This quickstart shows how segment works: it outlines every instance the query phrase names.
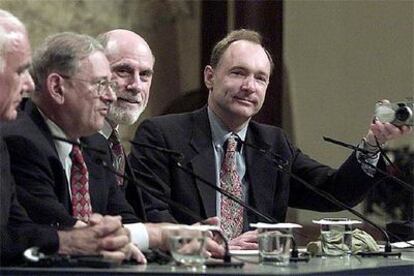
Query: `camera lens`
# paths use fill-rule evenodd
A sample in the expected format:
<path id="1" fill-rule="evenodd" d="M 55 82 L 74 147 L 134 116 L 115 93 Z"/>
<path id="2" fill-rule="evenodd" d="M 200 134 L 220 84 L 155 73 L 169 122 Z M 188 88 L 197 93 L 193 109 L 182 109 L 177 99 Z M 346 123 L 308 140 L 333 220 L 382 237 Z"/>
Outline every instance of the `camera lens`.
<path id="1" fill-rule="evenodd" d="M 411 114 L 407 107 L 401 107 L 396 110 L 395 115 L 396 119 L 403 122 L 409 119 L 409 118 Z"/>

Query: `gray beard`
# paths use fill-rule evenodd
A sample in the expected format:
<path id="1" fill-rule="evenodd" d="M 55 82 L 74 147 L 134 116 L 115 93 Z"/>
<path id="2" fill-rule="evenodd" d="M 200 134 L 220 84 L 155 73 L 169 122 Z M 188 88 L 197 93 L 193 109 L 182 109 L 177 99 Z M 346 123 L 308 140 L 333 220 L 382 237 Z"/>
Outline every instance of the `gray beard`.
<path id="1" fill-rule="evenodd" d="M 141 108 L 141 109 L 135 112 L 128 112 L 119 107 L 115 106 L 111 106 L 110 110 L 107 116 L 108 119 L 116 124 L 121 125 L 131 125 L 135 123 L 138 119 L 144 110 L 146 108 Z"/>

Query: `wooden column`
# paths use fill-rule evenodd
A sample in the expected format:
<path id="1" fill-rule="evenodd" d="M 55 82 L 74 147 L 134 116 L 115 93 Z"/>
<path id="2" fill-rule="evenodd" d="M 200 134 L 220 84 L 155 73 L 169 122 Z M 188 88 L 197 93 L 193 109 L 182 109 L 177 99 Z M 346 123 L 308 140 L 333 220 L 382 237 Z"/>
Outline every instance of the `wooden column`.
<path id="1" fill-rule="evenodd" d="M 275 64 L 275 67 L 267 90 L 266 99 L 262 109 L 255 117 L 255 120 L 264 123 L 280 126 L 282 126 L 282 108 L 283 86 L 283 1 L 246 0 L 244 1 L 235 1 L 235 29 L 248 28 L 259 32 L 263 35 L 266 47 L 270 50 Z"/>

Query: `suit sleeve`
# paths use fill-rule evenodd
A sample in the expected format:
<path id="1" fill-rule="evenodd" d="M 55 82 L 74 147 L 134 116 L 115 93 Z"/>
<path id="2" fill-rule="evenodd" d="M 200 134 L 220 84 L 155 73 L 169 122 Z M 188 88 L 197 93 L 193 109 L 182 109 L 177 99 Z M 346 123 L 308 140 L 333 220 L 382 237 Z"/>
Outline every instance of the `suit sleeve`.
<path id="1" fill-rule="evenodd" d="M 39 225 L 32 222 L 28 217 L 25 211 L 18 202 L 14 193 L 12 194 L 12 202 L 10 208 L 10 214 L 9 221 L 7 226 L 2 226 L 1 233 L 1 258 L 2 264 L 11 264 L 17 262 L 19 262 L 22 257 L 22 253 L 28 248 L 33 247 L 39 247 L 40 251 L 47 254 L 51 254 L 57 252 L 59 247 L 59 240 L 57 230 L 51 227 Z"/>
<path id="2" fill-rule="evenodd" d="M 330 194 L 343 203 L 351 207 L 355 206 L 362 201 L 369 191 L 381 177 L 378 176 L 372 177 L 368 175 L 362 170 L 361 165 L 357 160 L 355 153 L 351 154 L 343 164 L 337 169 L 333 169 L 314 160 L 300 151 L 292 146 L 294 157 L 292 161 L 292 172 L 311 184 L 312 185 Z M 343 209 L 339 207 L 322 197 L 316 194 L 299 182 L 291 180 L 289 205 L 296 208 L 309 209 L 317 211 L 339 211 Z M 384 166 L 383 160 L 381 160 L 378 166 Z"/>
<path id="3" fill-rule="evenodd" d="M 54 173 L 64 173 L 60 164 L 52 164 L 52 166 L 46 166 L 50 162 L 42 151 L 27 139 L 21 136 L 7 136 L 6 141 L 10 153 L 12 153 L 10 157 L 11 161 L 11 171 L 16 180 L 18 200 L 27 211 L 30 218 L 35 222 L 41 224 L 50 224 L 61 227 L 72 227 L 76 221 L 69 213 L 64 206 L 59 200 L 56 194 L 58 184 L 63 185 L 63 183 L 55 183 Z"/>
<path id="4" fill-rule="evenodd" d="M 1 265 L 8 265 L 20 262 L 22 258 L 22 254 L 25 249 L 35 246 L 39 247 L 42 252 L 49 253 L 53 253 L 57 251 L 59 246 L 57 231 L 50 227 L 44 227 L 33 223 L 29 218 L 26 212 L 18 202 L 16 196 L 14 180 L 10 173 L 9 162 L 9 157 L 4 143 L 1 141 L 1 149 L 0 158 L 1 162 L 0 181 L 1 191 L 0 195 L 1 217 L 0 236 L 0 249 Z"/>
<path id="5" fill-rule="evenodd" d="M 170 167 L 173 166 L 168 156 L 159 152 L 141 147 L 136 145 L 132 145 L 132 149 L 130 154 L 128 157 L 138 180 L 143 184 L 161 193 L 166 197 L 171 199 L 171 194 L 170 179 L 172 179 Z M 168 205 L 144 191 L 142 192 L 147 217 L 149 221 L 158 222 L 177 222 L 173 215 Z M 137 130 L 133 141 L 157 146 L 167 148 L 164 138 L 158 126 L 150 121 L 147 120 L 143 122 Z"/>

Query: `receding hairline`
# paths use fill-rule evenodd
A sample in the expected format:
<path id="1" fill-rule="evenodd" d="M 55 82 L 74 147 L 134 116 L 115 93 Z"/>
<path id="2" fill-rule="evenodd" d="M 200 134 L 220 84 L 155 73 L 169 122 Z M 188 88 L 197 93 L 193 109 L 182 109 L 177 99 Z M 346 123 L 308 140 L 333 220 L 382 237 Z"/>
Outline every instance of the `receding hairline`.
<path id="1" fill-rule="evenodd" d="M 131 38 L 133 38 L 137 44 L 143 45 L 147 48 L 153 59 L 153 63 L 155 63 L 155 57 L 153 53 L 151 48 L 146 40 L 140 35 L 132 31 L 124 29 L 116 29 L 101 34 L 97 36 L 97 40 L 101 43 L 104 48 L 104 52 L 107 56 L 115 53 L 119 50 L 122 39 L 121 34 L 127 35 Z"/>
<path id="2" fill-rule="evenodd" d="M 13 26 L 13 25 L 19 28 L 26 29 L 23 23 L 15 16 L 11 13 L 7 11 L 0 9 L 0 26 L 3 25 L 3 28 L 6 23 L 8 24 L 6 25 Z"/>
<path id="3" fill-rule="evenodd" d="M 26 29 L 23 23 L 15 16 L 9 12 L 4 10 L 0 9 L 0 72 L 4 72 L 3 71 L 6 65 L 4 60 L 5 54 L 11 50 L 8 46 L 13 39 L 18 40 L 24 40 L 27 35 Z"/>
<path id="4" fill-rule="evenodd" d="M 262 48 L 265 53 L 270 64 L 270 74 L 272 74 L 274 67 L 274 62 L 272 56 L 270 52 L 265 45 L 264 40 L 262 36 L 259 32 L 253 30 L 247 29 L 237 29 L 239 30 L 234 30 L 230 32 L 223 38 L 215 44 L 212 50 L 210 58 L 210 65 L 214 68 L 220 63 L 224 54 L 232 44 L 238 41 L 245 41 L 253 43 L 258 45 Z"/>

